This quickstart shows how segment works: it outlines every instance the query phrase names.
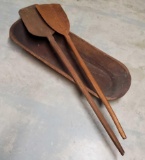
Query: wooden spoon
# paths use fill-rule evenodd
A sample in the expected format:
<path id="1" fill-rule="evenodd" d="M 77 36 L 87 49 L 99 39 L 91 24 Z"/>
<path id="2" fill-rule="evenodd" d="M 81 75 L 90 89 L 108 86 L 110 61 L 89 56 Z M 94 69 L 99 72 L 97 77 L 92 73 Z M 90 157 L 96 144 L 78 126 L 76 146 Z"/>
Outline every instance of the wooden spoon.
<path id="1" fill-rule="evenodd" d="M 66 14 L 65 13 L 60 4 L 44 4 L 42 5 L 36 5 L 36 7 L 39 12 L 48 25 L 56 31 L 61 34 L 65 37 L 68 43 L 73 51 L 78 62 L 81 68 L 85 74 L 88 79 L 91 83 L 98 95 L 106 107 L 116 126 L 119 132 L 123 139 L 127 138 L 126 137 L 125 133 L 114 112 L 106 98 L 103 93 L 98 84 L 92 75 L 84 62 L 81 57 L 71 39 L 69 35 L 70 26 L 69 21 Z"/>
<path id="2" fill-rule="evenodd" d="M 98 117 L 105 129 L 116 146 L 122 155 L 124 155 L 124 151 L 116 136 L 115 135 L 107 122 L 99 110 L 97 106 L 88 92 L 82 81 L 79 77 L 74 69 L 68 60 L 65 55 L 60 48 L 56 42 L 53 36 L 54 30 L 53 30 L 43 21 L 41 17 L 37 12 L 33 4 L 33 6 L 28 7 L 20 10 L 19 13 L 25 25 L 30 33 L 37 36 L 43 37 L 47 37 L 47 38 L 50 42 L 50 43 L 62 61 L 69 71 L 76 82 L 78 86 L 82 92 L 85 96 L 92 108 Z"/>

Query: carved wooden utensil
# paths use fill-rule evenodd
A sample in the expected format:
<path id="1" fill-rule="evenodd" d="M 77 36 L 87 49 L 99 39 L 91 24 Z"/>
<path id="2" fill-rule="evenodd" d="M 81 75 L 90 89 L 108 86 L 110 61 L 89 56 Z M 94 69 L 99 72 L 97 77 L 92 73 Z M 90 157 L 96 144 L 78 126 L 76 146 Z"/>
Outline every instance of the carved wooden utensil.
<path id="1" fill-rule="evenodd" d="M 35 8 L 34 4 L 33 6 L 27 7 L 23 9 L 20 10 L 19 13 L 26 27 L 31 34 L 42 37 L 47 37 L 47 38 L 50 42 L 50 43 L 64 64 L 70 72 L 72 76 L 76 82 L 78 86 L 83 93 L 94 111 L 98 117 L 105 129 L 116 146 L 122 155 L 124 155 L 124 151 L 122 147 L 117 138 L 111 129 L 109 125 L 99 110 L 97 106 L 88 92 L 82 81 L 77 74 L 72 66 L 69 62 L 65 55 L 64 55 L 62 51 L 57 44 L 53 36 L 54 31 L 45 23 Z"/>
<path id="2" fill-rule="evenodd" d="M 69 31 L 70 27 L 69 21 L 66 14 L 65 13 L 60 4 L 45 4 L 41 5 L 36 5 L 36 7 L 39 12 L 48 25 L 56 31 L 64 36 L 66 39 L 71 48 L 72 49 L 80 67 L 83 71 L 84 74 L 85 72 L 85 75 L 91 83 L 97 93 L 99 97 L 102 101 L 106 107 L 116 126 L 119 132 L 123 139 L 127 138 L 126 137 L 125 133 L 114 112 L 106 98 L 103 93 L 98 84 L 95 80 L 91 73 L 82 59 L 76 48 L 71 39 L 69 35 Z"/>

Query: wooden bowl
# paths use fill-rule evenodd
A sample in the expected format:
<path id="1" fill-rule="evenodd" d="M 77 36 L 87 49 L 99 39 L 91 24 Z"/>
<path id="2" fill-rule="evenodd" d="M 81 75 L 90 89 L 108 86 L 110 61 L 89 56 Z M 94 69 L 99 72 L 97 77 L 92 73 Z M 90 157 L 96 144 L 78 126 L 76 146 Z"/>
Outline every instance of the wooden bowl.
<path id="1" fill-rule="evenodd" d="M 70 33 L 70 35 L 75 45 L 84 61 L 103 91 L 108 100 L 114 100 L 119 98 L 123 96 L 128 90 L 130 86 L 131 82 L 131 77 L 129 72 L 125 65 L 105 53 L 87 42 L 76 35 L 72 33 Z M 29 53 L 47 65 L 58 73 L 62 75 L 71 81 L 75 83 L 71 76 L 67 70 L 61 62 L 57 56 L 57 55 L 50 45 L 47 39 L 46 38 L 38 37 L 32 35 L 28 32 L 23 23 L 21 19 L 20 19 L 13 24 L 10 29 L 10 38 L 17 44 Z M 54 36 L 56 41 L 70 61 L 75 68 L 81 78 L 86 86 L 87 86 L 90 93 L 95 96 L 98 97 L 91 86 L 86 80 L 86 79 L 82 74 L 77 65 L 74 58 L 72 57 L 71 56 L 70 52 L 72 52 L 62 35 L 55 33 Z"/>

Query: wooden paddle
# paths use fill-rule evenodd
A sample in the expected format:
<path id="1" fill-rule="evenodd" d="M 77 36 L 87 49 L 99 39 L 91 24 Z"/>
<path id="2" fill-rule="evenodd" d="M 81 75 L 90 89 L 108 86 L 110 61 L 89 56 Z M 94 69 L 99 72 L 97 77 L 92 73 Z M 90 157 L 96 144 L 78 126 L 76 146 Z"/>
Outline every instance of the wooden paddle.
<path id="1" fill-rule="evenodd" d="M 69 35 L 70 26 L 69 21 L 66 14 L 65 13 L 60 4 L 44 4 L 42 5 L 36 5 L 36 7 L 39 12 L 47 24 L 56 31 L 61 34 L 65 37 L 68 43 L 73 51 L 78 62 L 78 63 L 88 79 L 91 83 L 97 93 L 99 97 L 102 101 L 106 107 L 116 126 L 119 132 L 123 139 L 127 138 L 126 137 L 126 136 L 121 125 L 118 120 L 117 117 L 114 112 L 106 98 L 103 93 L 98 84 L 92 75 L 84 62 L 81 57 L 71 39 Z"/>
<path id="2" fill-rule="evenodd" d="M 78 86 L 82 92 L 85 96 L 92 108 L 98 117 L 105 129 L 116 146 L 122 155 L 124 155 L 124 151 L 116 136 L 115 135 L 107 122 L 99 110 L 97 106 L 88 92 L 82 81 L 79 77 L 74 69 L 71 64 L 63 53 L 59 46 L 57 44 L 53 36 L 54 31 L 43 21 L 41 17 L 37 12 L 33 4 L 33 6 L 28 7 L 20 10 L 19 13 L 26 27 L 30 33 L 36 36 L 45 37 L 48 39 L 53 48 L 56 52 L 62 61 L 69 71 L 76 82 Z"/>

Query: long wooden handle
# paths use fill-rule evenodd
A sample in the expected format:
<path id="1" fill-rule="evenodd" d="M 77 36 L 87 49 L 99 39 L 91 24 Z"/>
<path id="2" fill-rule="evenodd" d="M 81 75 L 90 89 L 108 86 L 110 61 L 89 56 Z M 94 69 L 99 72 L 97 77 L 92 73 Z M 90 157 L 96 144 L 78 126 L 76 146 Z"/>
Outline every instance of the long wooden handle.
<path id="1" fill-rule="evenodd" d="M 67 68 L 76 82 L 76 83 L 82 92 L 85 96 L 92 108 L 96 114 L 98 118 L 104 127 L 110 137 L 121 154 L 122 155 L 124 155 L 124 151 L 120 143 L 115 135 L 107 122 L 98 108 L 98 106 L 97 106 L 88 92 L 82 81 L 79 77 L 75 70 L 70 63 L 56 42 L 54 38 L 49 36 L 50 37 L 47 37 L 51 44 L 54 50 L 55 50 L 59 57 Z"/>
<path id="2" fill-rule="evenodd" d="M 85 74 L 88 79 L 91 83 L 98 95 L 106 107 L 106 109 L 107 109 L 119 132 L 123 139 L 127 139 L 126 138 L 125 132 L 124 132 L 122 127 L 117 118 L 117 117 L 114 112 L 112 108 L 104 95 L 98 84 L 95 80 L 91 73 L 90 72 L 88 68 L 82 59 L 76 48 L 69 35 L 67 34 L 66 33 L 65 37 L 68 43 L 72 49 L 79 64 L 82 68 L 81 68 L 82 70 Z"/>

